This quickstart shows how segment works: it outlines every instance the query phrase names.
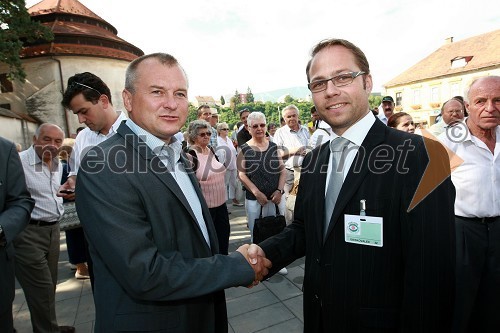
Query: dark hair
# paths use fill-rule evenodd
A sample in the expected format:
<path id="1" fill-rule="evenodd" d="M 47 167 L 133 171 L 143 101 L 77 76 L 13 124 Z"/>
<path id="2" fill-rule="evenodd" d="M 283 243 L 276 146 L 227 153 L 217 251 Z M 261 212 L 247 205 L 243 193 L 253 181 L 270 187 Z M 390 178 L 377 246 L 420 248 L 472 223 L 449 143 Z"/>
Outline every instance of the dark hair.
<path id="1" fill-rule="evenodd" d="M 361 49 L 354 44 L 346 40 L 342 39 L 337 39 L 333 38 L 331 39 L 323 40 L 313 47 L 311 54 L 311 58 L 308 62 L 306 68 L 307 81 L 310 82 L 309 72 L 312 61 L 316 54 L 325 48 L 338 45 L 342 46 L 348 49 L 353 53 L 356 63 L 361 71 L 365 72 L 365 75 L 370 74 L 369 64 L 367 59 L 365 55 Z"/>
<path id="2" fill-rule="evenodd" d="M 405 112 L 397 112 L 399 113 L 395 113 L 388 118 L 387 125 L 388 127 L 395 128 L 399 125 L 400 122 L 402 117 L 407 116 L 411 116 L 407 113 Z"/>
<path id="3" fill-rule="evenodd" d="M 71 101 L 76 95 L 82 93 L 86 100 L 96 104 L 99 99 L 101 95 L 106 95 L 108 99 L 110 104 L 112 104 L 112 100 L 110 90 L 108 86 L 97 76 L 89 72 L 85 72 L 76 74 L 68 79 L 66 91 L 64 92 L 62 102 L 63 107 L 68 108 Z"/>

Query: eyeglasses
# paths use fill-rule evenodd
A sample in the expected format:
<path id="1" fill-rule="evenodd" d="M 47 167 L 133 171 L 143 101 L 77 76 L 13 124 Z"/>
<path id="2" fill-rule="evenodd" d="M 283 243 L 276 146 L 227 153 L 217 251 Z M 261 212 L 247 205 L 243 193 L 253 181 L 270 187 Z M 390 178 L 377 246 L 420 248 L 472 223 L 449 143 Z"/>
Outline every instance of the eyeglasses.
<path id="1" fill-rule="evenodd" d="M 355 78 L 366 73 L 362 71 L 358 71 L 360 72 L 355 72 L 343 73 L 333 77 L 326 79 L 314 81 L 309 83 L 308 86 L 309 90 L 314 93 L 320 92 L 326 90 L 327 88 L 328 81 L 332 81 L 333 85 L 336 87 L 341 87 L 346 86 L 352 83 Z"/>
<path id="2" fill-rule="evenodd" d="M 203 137 L 203 138 L 208 136 L 209 138 L 211 135 L 211 133 L 209 132 L 202 132 L 198 133 L 198 136 Z"/>
<path id="3" fill-rule="evenodd" d="M 102 95 L 102 93 L 96 89 L 84 84 L 77 82 L 72 82 L 70 86 L 67 88 L 74 88 L 75 85 L 78 85 L 84 87 L 88 89 L 90 89 L 96 92 L 100 95 Z"/>
<path id="4" fill-rule="evenodd" d="M 262 128 L 266 127 L 266 124 L 255 124 L 251 126 L 251 128 L 256 129 L 259 127 Z"/>
<path id="5" fill-rule="evenodd" d="M 463 113 L 463 110 L 450 110 L 445 112 L 448 114 L 459 114 Z"/>
<path id="6" fill-rule="evenodd" d="M 228 128 L 221 128 L 220 130 L 224 131 L 228 131 L 230 129 Z"/>

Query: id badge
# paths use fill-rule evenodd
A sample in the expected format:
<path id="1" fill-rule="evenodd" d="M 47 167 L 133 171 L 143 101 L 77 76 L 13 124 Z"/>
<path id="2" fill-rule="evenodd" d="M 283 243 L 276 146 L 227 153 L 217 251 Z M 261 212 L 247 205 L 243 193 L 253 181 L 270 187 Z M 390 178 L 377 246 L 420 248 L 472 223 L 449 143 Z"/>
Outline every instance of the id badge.
<path id="1" fill-rule="evenodd" d="M 351 215 L 345 214 L 345 242 L 370 246 L 383 247 L 383 218 L 379 217 L 359 215 Z"/>

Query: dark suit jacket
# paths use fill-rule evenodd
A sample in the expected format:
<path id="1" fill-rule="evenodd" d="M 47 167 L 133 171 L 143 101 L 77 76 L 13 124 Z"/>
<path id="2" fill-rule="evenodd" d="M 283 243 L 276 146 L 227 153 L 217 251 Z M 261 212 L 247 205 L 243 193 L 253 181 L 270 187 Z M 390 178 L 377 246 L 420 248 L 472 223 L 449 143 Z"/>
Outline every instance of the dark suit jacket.
<path id="1" fill-rule="evenodd" d="M 218 254 L 217 236 L 206 204 L 193 173 L 188 173 L 200 199 L 211 243 L 208 247 L 193 213 L 180 188 L 159 159 L 123 122 L 114 136 L 90 150 L 82 161 L 77 178 L 76 193 L 77 212 L 89 242 L 89 246 L 94 265 L 95 278 L 96 332 L 139 331 L 172 332 L 227 332 L 227 316 L 223 289 L 234 286 L 249 285 L 254 277 L 254 272 L 242 255 L 236 252 L 228 256 Z"/>
<path id="2" fill-rule="evenodd" d="M 19 155 L 13 143 L 5 139 L 0 137 L 0 224 L 4 231 L 7 243 L 5 247 L 0 246 L 0 332 L 7 332 L 12 330 L 12 302 L 14 298 L 15 285 L 14 264 L 15 255 L 12 243 L 13 239 L 25 228 L 29 221 L 31 212 L 34 206 L 34 201 L 27 190 L 25 178 Z"/>
<path id="3" fill-rule="evenodd" d="M 407 210 L 429 160 L 422 137 L 388 128 L 377 119 L 365 139 L 341 189 L 325 240 L 323 240 L 326 173 L 330 153 L 328 143 L 316 148 L 304 160 L 295 209 L 295 221 L 280 234 L 260 244 L 273 264 L 272 273 L 301 256 L 306 256 L 304 284 L 304 323 L 306 332 L 449 332 L 451 328 L 454 282 L 454 231 L 453 208 L 455 192 L 449 176 L 417 206 L 408 213 Z M 384 244 L 383 248 L 346 243 L 344 239 L 344 214 L 359 215 L 361 199 L 366 199 L 367 209 L 365 215 L 383 217 Z M 426 145 L 437 153 L 436 170 L 449 174 L 449 164 L 445 150 L 439 143 L 426 139 Z M 373 162 L 377 152 L 382 155 L 384 151 L 390 152 L 389 158 L 395 163 Z M 401 149 L 405 140 L 409 149 Z"/>

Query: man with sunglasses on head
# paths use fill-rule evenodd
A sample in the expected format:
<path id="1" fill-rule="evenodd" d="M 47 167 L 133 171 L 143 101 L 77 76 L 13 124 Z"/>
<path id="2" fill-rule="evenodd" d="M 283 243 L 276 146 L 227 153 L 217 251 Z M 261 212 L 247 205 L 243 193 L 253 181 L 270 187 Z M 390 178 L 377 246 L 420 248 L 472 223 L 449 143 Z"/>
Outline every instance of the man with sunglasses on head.
<path id="1" fill-rule="evenodd" d="M 115 111 L 112 102 L 111 92 L 107 85 L 97 76 L 89 72 L 85 72 L 76 74 L 68 79 L 68 83 L 67 88 L 63 96 L 62 105 L 73 112 L 77 116 L 80 123 L 84 123 L 87 127 L 78 133 L 75 142 L 69 163 L 70 169 L 68 180 L 60 187 L 60 191 L 75 191 L 76 178 L 81 160 L 88 150 L 111 137 L 115 134 L 117 129 L 123 121 L 127 119 L 124 113 Z M 94 282 L 93 267 L 91 259 L 87 254 L 87 261 L 91 283 L 93 288 Z"/>
<path id="2" fill-rule="evenodd" d="M 305 256 L 303 291 L 305 332 L 393 332 L 451 332 L 453 307 L 455 254 L 454 209 L 455 190 L 449 176 L 450 168 L 446 152 L 439 142 L 387 127 L 370 110 L 368 101 L 373 85 L 368 62 L 362 50 L 350 42 L 342 39 L 329 39 L 321 42 L 314 47 L 306 69 L 308 84 L 315 105 L 321 116 L 332 128 L 331 139 L 305 156 L 296 201 L 293 223 L 275 236 L 249 248 L 250 257 L 265 256 L 272 262 L 271 275 L 300 257 Z"/>

